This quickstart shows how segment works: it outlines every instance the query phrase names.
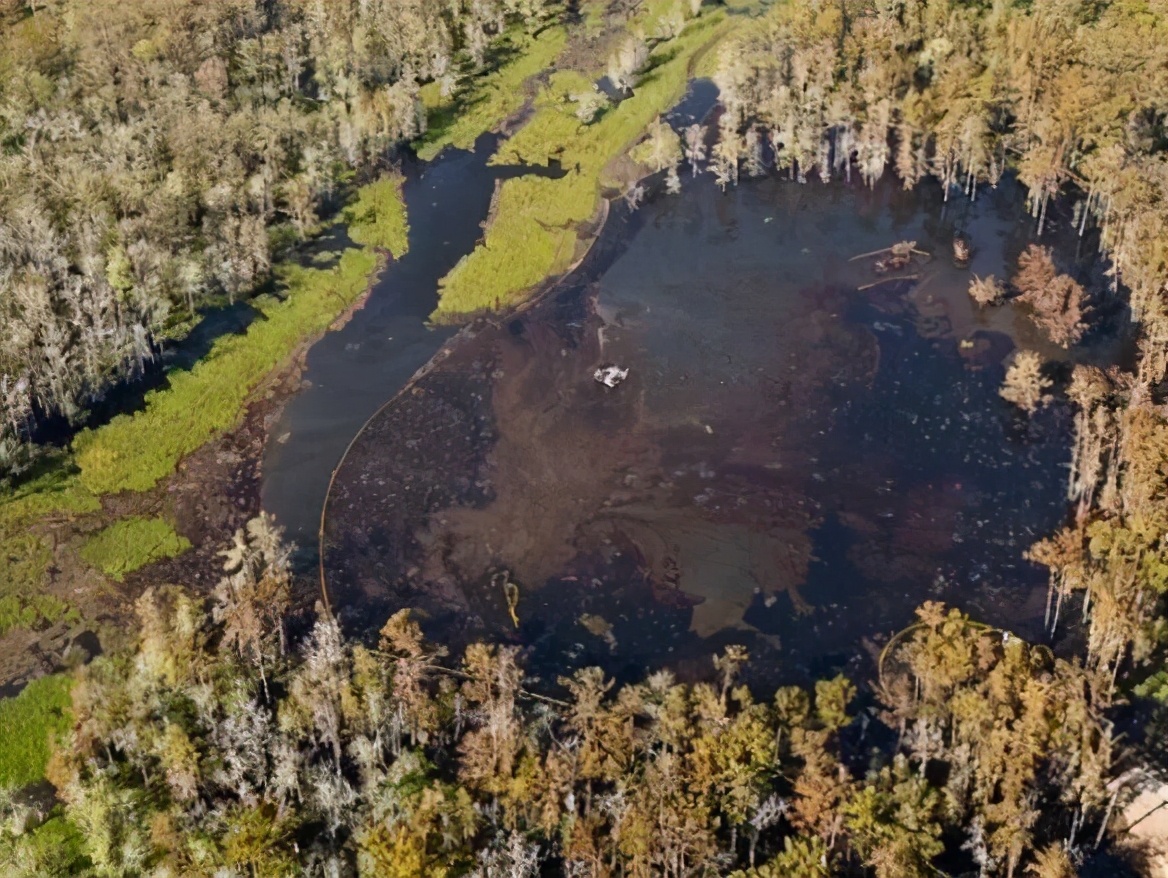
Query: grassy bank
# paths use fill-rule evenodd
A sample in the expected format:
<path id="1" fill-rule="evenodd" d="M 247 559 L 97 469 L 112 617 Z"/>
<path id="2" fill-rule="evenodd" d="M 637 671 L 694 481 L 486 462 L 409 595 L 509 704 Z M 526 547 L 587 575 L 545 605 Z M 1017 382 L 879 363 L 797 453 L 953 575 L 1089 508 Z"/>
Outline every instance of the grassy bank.
<path id="1" fill-rule="evenodd" d="M 705 47 L 722 35 L 726 17 L 720 11 L 693 21 L 678 38 L 658 46 L 651 57 L 649 70 L 644 74 L 633 95 L 586 125 L 578 120 L 571 97 L 582 85 L 579 74 L 558 73 L 538 98 L 535 116 L 503 146 L 493 161 L 544 164 L 557 157 L 569 174 L 560 179 L 525 177 L 506 181 L 502 186 L 494 219 L 482 244 L 466 257 L 440 282 L 440 302 L 432 320 L 456 323 L 478 312 L 513 305 L 540 281 L 569 267 L 575 258 L 578 225 L 596 214 L 606 167 L 642 138 L 648 126 L 682 97 L 688 82 L 690 61 Z"/>
<path id="2" fill-rule="evenodd" d="M 51 750 L 51 739 L 67 731 L 70 724 L 70 691 L 73 680 L 67 675 L 53 675 L 33 681 L 15 698 L 0 700 L 0 776 L 0 789 L 22 787 L 43 778 Z"/>
<path id="3" fill-rule="evenodd" d="M 398 179 L 385 179 L 363 187 L 346 213 L 351 222 L 349 236 L 365 247 L 345 250 L 332 268 L 307 268 L 290 262 L 275 269 L 278 294 L 257 297 L 252 303 L 259 313 L 244 334 L 219 338 L 208 355 L 188 371 L 177 371 L 168 376 L 168 386 L 147 395 L 145 408 L 136 414 L 119 416 L 101 428 L 80 433 L 73 446 L 82 485 L 94 494 L 149 490 L 173 472 L 181 459 L 239 421 L 249 396 L 269 374 L 295 352 L 305 339 L 319 334 L 365 291 L 379 261 L 374 248 L 385 248 L 398 257 L 407 250 L 408 232 Z"/>
<path id="4" fill-rule="evenodd" d="M 387 250 L 397 259 L 408 251 L 409 229 L 406 206 L 402 197 L 403 179 L 400 174 L 390 173 L 358 189 L 354 200 L 343 212 L 343 221 L 348 224 L 349 238 L 361 246 Z"/>
<path id="5" fill-rule="evenodd" d="M 234 426 L 242 415 L 245 402 L 262 380 L 295 351 L 305 338 L 321 332 L 365 290 L 378 258 L 371 250 L 347 250 L 332 269 L 308 269 L 288 264 L 276 270 L 281 296 L 265 295 L 252 302 L 259 313 L 245 334 L 219 338 L 207 356 L 188 371 L 176 371 L 169 376 L 169 387 L 147 394 L 145 409 L 134 414 L 118 416 L 102 428 L 82 432 L 73 443 L 82 484 L 94 494 L 149 490 L 174 471 L 179 461 L 221 432 Z"/>
<path id="6" fill-rule="evenodd" d="M 567 32 L 562 26 L 553 26 L 545 29 L 533 37 L 519 31 L 513 32 L 497 51 L 502 60 L 495 70 L 475 80 L 473 87 L 456 96 L 442 97 L 440 84 L 436 82 L 424 85 L 420 93 L 428 111 L 428 130 L 415 144 L 416 153 L 425 160 L 431 160 L 448 145 L 469 150 L 481 134 L 492 130 L 522 108 L 527 99 L 526 81 L 550 67 L 567 43 Z"/>
<path id="7" fill-rule="evenodd" d="M 320 333 L 365 291 L 378 260 L 376 248 L 401 257 L 408 247 L 408 225 L 398 177 L 390 175 L 359 189 L 343 217 L 350 223 L 350 238 L 362 246 L 345 251 L 330 268 L 310 268 L 291 263 L 276 268 L 278 294 L 259 297 L 252 303 L 259 313 L 245 334 L 221 337 L 195 368 L 170 373 L 167 386 L 147 395 L 143 411 L 117 417 L 105 426 L 79 434 L 74 441 L 72 457 L 62 454 L 46 462 L 43 475 L 26 482 L 0 503 L 0 636 L 15 628 L 29 629 L 67 619 L 76 612 L 61 598 L 48 593 L 47 585 L 54 556 L 40 525 L 98 513 L 102 494 L 149 490 L 172 473 L 181 459 L 241 420 L 248 398 L 270 373 L 288 359 L 306 340 Z M 114 525 L 82 546 L 82 559 L 115 580 L 145 564 L 185 549 L 184 543 L 165 522 L 131 519 Z"/>

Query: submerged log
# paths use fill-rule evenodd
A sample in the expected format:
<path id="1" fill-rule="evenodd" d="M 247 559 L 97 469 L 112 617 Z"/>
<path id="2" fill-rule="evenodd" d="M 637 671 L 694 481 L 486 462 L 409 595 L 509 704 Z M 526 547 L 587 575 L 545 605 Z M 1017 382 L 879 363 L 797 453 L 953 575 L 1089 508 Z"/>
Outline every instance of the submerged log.
<path id="1" fill-rule="evenodd" d="M 920 278 L 919 274 L 906 275 L 883 278 L 868 284 L 863 285 L 857 288 L 858 291 L 864 291 L 886 283 L 898 281 L 914 281 Z"/>

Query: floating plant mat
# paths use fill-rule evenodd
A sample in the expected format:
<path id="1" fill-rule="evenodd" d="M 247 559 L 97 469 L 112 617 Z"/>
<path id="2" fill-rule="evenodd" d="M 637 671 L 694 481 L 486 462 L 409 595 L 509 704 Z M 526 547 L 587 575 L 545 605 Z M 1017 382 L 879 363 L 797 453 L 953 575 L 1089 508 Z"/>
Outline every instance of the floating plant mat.
<path id="1" fill-rule="evenodd" d="M 1027 544 L 1056 525 L 1062 515 L 1066 427 L 1054 409 L 1028 423 L 996 396 L 1016 325 L 1009 309 L 979 314 L 965 294 L 970 274 L 951 263 L 952 223 L 943 222 L 937 193 L 757 182 L 724 195 L 700 179 L 680 197 L 654 200 L 632 218 L 616 215 L 574 281 L 519 317 L 478 326 L 367 426 L 338 471 L 327 509 L 324 562 L 331 604 L 350 625 L 376 627 L 394 608 L 414 606 L 433 635 L 451 643 L 484 637 L 525 643 L 536 669 L 600 662 L 618 673 L 668 663 L 681 668 L 729 642 L 743 642 L 789 676 L 857 653 L 859 640 L 904 625 L 922 599 L 941 598 L 1016 628 L 1041 613 L 1042 573 L 1021 559 Z M 1016 205 L 1004 194 L 962 207 L 961 230 L 972 240 L 977 271 L 1003 273 L 1004 253 L 1021 226 Z M 917 241 L 913 278 L 880 280 L 869 261 L 850 258 L 901 240 Z M 630 371 L 611 388 L 593 377 L 607 363 Z"/>

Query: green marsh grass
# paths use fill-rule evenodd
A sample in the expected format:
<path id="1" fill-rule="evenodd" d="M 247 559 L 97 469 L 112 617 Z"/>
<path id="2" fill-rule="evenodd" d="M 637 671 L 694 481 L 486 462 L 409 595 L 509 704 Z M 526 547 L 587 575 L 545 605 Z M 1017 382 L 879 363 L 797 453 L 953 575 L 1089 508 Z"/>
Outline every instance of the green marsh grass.
<path id="1" fill-rule="evenodd" d="M 80 550 L 80 555 L 86 562 L 119 582 L 128 574 L 155 561 L 179 555 L 191 548 L 191 543 L 176 532 L 169 522 L 159 518 L 130 517 L 116 522 L 87 540 Z"/>
<path id="2" fill-rule="evenodd" d="M 0 699 L 0 771 L 0 788 L 19 788 L 43 779 L 52 748 L 52 741 L 67 731 L 71 721 L 71 706 L 70 691 L 73 680 L 67 675 L 54 675 L 40 678 L 30 683 L 14 698 Z"/>
<path id="3" fill-rule="evenodd" d="M 544 164 L 557 157 L 568 174 L 559 180 L 528 176 L 507 180 L 501 187 L 494 217 L 483 242 L 440 281 L 440 304 L 431 319 L 437 322 L 461 322 L 474 314 L 517 304 L 535 284 L 570 267 L 575 257 L 576 227 L 596 214 L 606 167 L 642 138 L 653 120 L 676 103 L 684 93 L 689 77 L 689 64 L 699 51 L 721 36 L 724 13 L 710 13 L 692 22 L 678 38 L 658 46 L 633 95 L 586 126 L 577 119 L 570 95 L 582 87 L 579 74 L 555 74 L 537 99 L 535 114 L 525 126 L 501 146 L 492 163 Z"/>
<path id="4" fill-rule="evenodd" d="M 48 461 L 43 473 L 20 486 L 0 503 L 0 636 L 13 628 L 31 629 L 40 625 L 74 617 L 76 613 L 66 602 L 44 592 L 53 559 L 50 547 L 31 527 L 35 522 L 49 518 L 66 518 L 95 512 L 101 507 L 96 498 L 83 488 L 62 459 Z"/>

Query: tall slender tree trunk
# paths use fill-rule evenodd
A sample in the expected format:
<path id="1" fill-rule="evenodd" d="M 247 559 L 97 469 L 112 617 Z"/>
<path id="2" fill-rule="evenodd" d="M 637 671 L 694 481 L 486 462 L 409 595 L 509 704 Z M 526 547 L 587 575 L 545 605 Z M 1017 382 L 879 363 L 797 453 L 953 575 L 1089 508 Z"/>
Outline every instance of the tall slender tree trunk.
<path id="1" fill-rule="evenodd" d="M 1055 572 L 1051 571 L 1049 580 L 1047 584 L 1047 613 L 1044 614 L 1042 620 L 1042 630 L 1050 630 L 1050 607 L 1055 598 Z"/>
<path id="2" fill-rule="evenodd" d="M 1118 784 L 1110 799 L 1104 816 L 1095 839 L 1094 848 L 1098 849 L 1102 843 L 1108 825 L 1122 787 Z"/>
<path id="3" fill-rule="evenodd" d="M 1075 838 L 1079 833 L 1079 829 L 1083 824 L 1083 807 L 1081 806 L 1075 809 L 1075 814 L 1071 815 L 1071 829 L 1070 833 L 1066 838 L 1066 847 L 1069 850 L 1075 846 Z"/>
<path id="4" fill-rule="evenodd" d="M 270 697 L 262 655 L 263 654 L 257 654 L 257 664 L 260 674 L 265 704 L 270 703 Z"/>

